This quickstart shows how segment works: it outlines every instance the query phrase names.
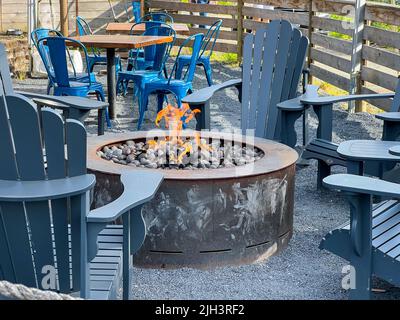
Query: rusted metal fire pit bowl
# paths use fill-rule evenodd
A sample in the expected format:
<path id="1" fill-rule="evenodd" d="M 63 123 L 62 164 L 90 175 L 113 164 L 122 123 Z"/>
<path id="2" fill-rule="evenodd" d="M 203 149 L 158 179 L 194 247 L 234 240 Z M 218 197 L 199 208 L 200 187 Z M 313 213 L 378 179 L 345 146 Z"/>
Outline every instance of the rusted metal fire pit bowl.
<path id="1" fill-rule="evenodd" d="M 133 132 L 119 135 L 91 137 L 88 140 L 88 170 L 95 174 L 97 179 L 93 207 L 99 207 L 117 198 L 121 193 L 120 172 L 128 170 L 156 170 L 164 174 L 165 179 L 154 199 L 144 206 L 142 213 L 147 229 L 146 240 L 134 260 L 135 265 L 142 267 L 161 268 L 173 268 L 182 267 L 205 268 L 252 263 L 263 260 L 285 248 L 292 236 L 295 168 L 297 153 L 292 149 L 282 144 L 259 138 L 252 138 L 253 145 L 264 152 L 264 156 L 252 164 L 231 168 L 187 170 L 171 170 L 140 168 L 123 165 L 102 159 L 97 153 L 106 145 L 113 145 L 127 140 L 142 141 L 149 137 L 149 132 Z M 243 136 L 211 132 L 202 132 L 202 139 L 219 138 L 226 141 L 243 141 Z"/>

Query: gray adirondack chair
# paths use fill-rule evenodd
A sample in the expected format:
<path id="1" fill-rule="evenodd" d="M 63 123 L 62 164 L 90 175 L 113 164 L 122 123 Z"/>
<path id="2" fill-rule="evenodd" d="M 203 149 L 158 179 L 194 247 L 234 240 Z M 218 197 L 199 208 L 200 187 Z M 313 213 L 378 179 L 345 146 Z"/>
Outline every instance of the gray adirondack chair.
<path id="1" fill-rule="evenodd" d="M 16 92 L 26 97 L 30 98 L 36 103 L 38 108 L 44 107 L 48 107 L 62 110 L 65 119 L 74 119 L 83 122 L 91 110 L 98 110 L 98 135 L 104 135 L 105 110 L 108 106 L 108 103 L 102 102 L 80 97 L 64 96 L 51 96 L 30 92 L 26 92 L 18 91 Z M 8 63 L 6 50 L 3 44 L 0 43 L 0 76 L 4 91 L 6 95 L 10 95 L 14 94 L 14 91 L 11 79 L 11 75 Z"/>
<path id="2" fill-rule="evenodd" d="M 375 204 L 371 201 L 373 196 L 388 197 L 392 199 L 400 199 L 400 185 L 382 180 L 357 175 L 343 174 L 337 174 L 324 178 L 323 183 L 328 188 L 341 190 L 346 196 L 350 205 L 350 221 L 327 234 L 320 244 L 320 249 L 325 249 L 347 260 L 354 269 L 350 271 L 350 299 L 369 299 L 371 294 L 371 277 L 374 275 L 400 287 L 400 202 L 396 200 L 388 200 Z"/>
<path id="3" fill-rule="evenodd" d="M 290 145 L 295 138 L 291 136 L 296 131 L 286 129 L 294 126 L 294 121 L 302 115 L 304 109 L 288 112 L 283 119 L 278 112 L 277 103 L 296 97 L 302 73 L 309 42 L 307 37 L 285 20 L 274 20 L 257 30 L 255 34 L 247 34 L 244 41 L 243 53 L 242 79 L 233 79 L 220 84 L 201 89 L 185 97 L 182 101 L 189 104 L 192 109 L 198 108 L 202 111 L 197 114 L 197 130 L 210 129 L 210 101 L 215 92 L 226 88 L 235 86 L 239 92 L 239 99 L 242 105 L 241 110 L 241 127 L 244 135 L 249 128 L 255 130 L 255 136 L 278 140 Z"/>
<path id="4" fill-rule="evenodd" d="M 375 116 L 384 121 L 382 140 L 389 141 L 398 140 L 400 136 L 400 82 L 399 80 L 395 93 L 379 94 L 368 94 L 341 96 L 329 96 L 321 97 L 316 94 L 303 96 L 298 99 L 294 99 L 281 103 L 278 107 L 282 109 L 289 109 L 306 110 L 312 107 L 317 116 L 319 121 L 316 138 L 310 141 L 302 155 L 303 159 L 318 159 L 318 170 L 317 185 L 321 188 L 323 178 L 329 175 L 331 171 L 331 166 L 335 165 L 346 166 L 346 160 L 341 157 L 337 152 L 338 145 L 332 142 L 332 109 L 334 103 L 361 100 L 386 99 L 393 98 L 390 112 L 381 113 Z M 380 175 L 385 171 L 378 165 L 366 162 L 365 165 L 365 171 L 373 175 Z"/>
<path id="5" fill-rule="evenodd" d="M 50 108 L 42 108 L 40 122 L 35 105 L 28 99 L 18 94 L 5 95 L 2 85 L 0 88 L 0 280 L 23 284 L 27 286 L 57 291 L 69 294 L 79 292 L 81 297 L 93 299 L 114 299 L 123 279 L 123 298 L 129 298 L 129 274 L 130 256 L 138 250 L 144 239 L 145 229 L 141 214 L 141 206 L 154 195 L 162 180 L 162 175 L 155 173 L 147 173 L 121 174 L 123 192 L 119 198 L 107 205 L 93 210 L 89 210 L 90 200 L 90 193 L 95 183 L 95 176 L 86 173 L 86 131 L 82 124 L 76 120 L 70 119 L 64 121 L 60 115 Z M 110 224 L 122 217 L 123 225 Z"/>

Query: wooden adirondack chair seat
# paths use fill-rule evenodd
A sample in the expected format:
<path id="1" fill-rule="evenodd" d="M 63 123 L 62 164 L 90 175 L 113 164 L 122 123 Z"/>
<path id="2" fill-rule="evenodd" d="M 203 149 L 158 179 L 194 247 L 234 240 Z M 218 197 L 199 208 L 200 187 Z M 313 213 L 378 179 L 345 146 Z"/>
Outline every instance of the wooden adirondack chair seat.
<path id="1" fill-rule="evenodd" d="M 90 193 L 95 183 L 94 175 L 86 174 L 86 130 L 80 122 L 69 119 L 64 121 L 58 113 L 48 108 L 42 108 L 40 120 L 35 106 L 26 98 L 17 94 L 5 96 L 2 85 L 0 87 L 0 280 L 23 284 L 29 287 L 52 290 L 70 294 L 79 294 L 82 298 L 101 299 L 115 298 L 123 279 L 123 298 L 129 298 L 129 278 L 130 256 L 140 248 L 145 236 L 145 227 L 141 215 L 141 205 L 153 197 L 162 180 L 162 175 L 155 173 L 121 173 L 123 188 L 121 196 L 114 201 L 102 207 L 90 210 Z M 121 217 L 124 226 L 109 225 Z"/>
<path id="2" fill-rule="evenodd" d="M 196 129 L 210 129 L 210 100 L 216 92 L 229 87 L 236 87 L 239 92 L 239 100 L 242 104 L 241 113 L 241 128 L 244 134 L 249 130 L 254 130 L 256 136 L 280 141 L 290 146 L 294 147 L 297 138 L 293 123 L 303 114 L 304 108 L 286 109 L 286 116 L 282 118 L 277 106 L 280 102 L 297 97 L 299 86 L 309 42 L 308 38 L 286 20 L 275 20 L 258 29 L 254 34 L 247 34 L 244 41 L 243 54 L 242 79 L 234 79 L 199 90 L 185 97 L 182 101 L 188 103 L 192 109 L 201 109 L 200 113 L 196 114 L 197 125 Z"/>
<path id="3" fill-rule="evenodd" d="M 376 204 L 372 204 L 372 196 L 379 196 L 400 199 L 400 185 L 382 180 L 361 176 L 346 174 L 336 174 L 328 177 L 323 180 L 324 185 L 329 188 L 341 190 L 346 195 L 351 207 L 350 216 L 350 222 L 340 226 L 325 236 L 320 245 L 321 249 L 327 250 L 349 261 L 354 270 L 355 287 L 350 290 L 350 299 L 370 299 L 372 274 L 400 287 L 400 202 L 396 200 L 386 200 Z"/>
<path id="4" fill-rule="evenodd" d="M 65 119 L 74 119 L 83 122 L 91 110 L 98 110 L 98 134 L 103 136 L 104 132 L 105 111 L 108 106 L 108 103 L 80 97 L 64 96 L 52 96 L 30 92 L 26 92 L 20 91 L 14 92 L 7 57 L 7 53 L 4 45 L 0 43 L 0 79 L 5 95 L 11 95 L 15 93 L 18 93 L 31 99 L 36 103 L 38 108 L 44 107 L 48 107 L 61 110 Z"/>

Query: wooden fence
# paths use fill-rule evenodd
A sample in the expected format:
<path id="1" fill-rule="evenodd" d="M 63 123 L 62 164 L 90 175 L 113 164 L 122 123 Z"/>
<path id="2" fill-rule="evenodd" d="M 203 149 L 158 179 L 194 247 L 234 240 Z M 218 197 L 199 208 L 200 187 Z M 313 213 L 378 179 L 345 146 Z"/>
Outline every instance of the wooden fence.
<path id="1" fill-rule="evenodd" d="M 356 1 L 344 0 L 242 0 L 213 1 L 209 4 L 199 4 L 175 1 L 159 0 L 147 0 L 148 7 L 152 10 L 165 10 L 170 11 L 177 22 L 192 23 L 191 33 L 205 32 L 197 26 L 210 24 L 218 18 L 223 19 L 223 28 L 216 49 L 223 52 L 237 53 L 240 59 L 242 48 L 242 41 L 245 33 L 257 29 L 270 20 L 275 19 L 286 19 L 299 26 L 306 35 L 310 38 L 311 44 L 308 61 L 312 76 L 346 91 L 354 93 L 360 93 L 385 92 L 394 90 L 397 82 L 397 77 L 400 71 L 400 31 L 400 7 L 371 2 L 367 3 L 364 10 L 356 9 Z M 369 101 L 383 110 L 387 110 L 390 106 L 390 101 Z M 358 31 L 354 40 L 354 26 L 357 21 Z M 207 16 L 200 16 L 199 12 L 206 12 Z M 362 106 L 357 106 L 357 110 L 361 110 Z M 356 0 L 362 4 L 366 1 Z"/>
<path id="2" fill-rule="evenodd" d="M 187 0 L 145 0 L 147 10 L 166 10 L 173 16 L 176 22 L 188 23 L 192 34 L 207 31 L 203 27 L 211 24 L 217 19 L 223 19 L 223 27 L 215 50 L 228 53 L 237 53 L 240 59 L 242 48 L 242 42 L 246 33 L 255 30 L 271 19 L 286 19 L 299 26 L 303 32 L 310 38 L 311 44 L 308 61 L 312 76 L 346 91 L 356 93 L 386 92 L 394 90 L 400 70 L 400 6 L 388 5 L 370 2 L 356 10 L 355 4 L 364 4 L 365 0 L 239 0 L 215 1 L 211 0 L 210 4 L 197 4 Z M 79 14 L 85 17 L 96 32 L 103 33 L 107 23 L 115 19 L 107 0 L 79 0 Z M 26 0 L 0 0 L 0 28 L 3 32 L 9 28 L 20 28 L 26 31 Z M 38 10 L 40 26 L 59 28 L 59 0 L 40 0 Z M 116 19 L 123 22 L 128 18 L 125 11 L 124 0 L 111 0 Z M 75 30 L 75 0 L 69 0 L 69 30 L 72 35 Z M 380 108 L 386 110 L 390 107 L 389 101 L 370 101 Z M 358 32 L 353 32 L 356 23 Z M 128 16 L 132 17 L 131 9 Z M 205 12 L 207 16 L 200 15 Z M 356 109 L 361 110 L 360 106 Z"/>

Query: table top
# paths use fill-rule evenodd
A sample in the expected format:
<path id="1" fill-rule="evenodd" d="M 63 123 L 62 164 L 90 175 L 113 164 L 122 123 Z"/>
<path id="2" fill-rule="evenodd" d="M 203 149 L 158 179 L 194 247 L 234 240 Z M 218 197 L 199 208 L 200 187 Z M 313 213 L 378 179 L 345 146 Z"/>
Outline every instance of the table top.
<path id="1" fill-rule="evenodd" d="M 74 37 L 71 38 L 79 41 L 88 47 L 105 48 L 124 48 L 131 49 L 138 48 L 162 43 L 173 42 L 173 36 L 145 36 L 123 35 L 87 35 Z M 77 46 L 76 43 L 67 41 L 67 44 L 73 46 Z"/>
<path id="2" fill-rule="evenodd" d="M 106 30 L 109 33 L 114 33 L 129 34 L 131 29 L 134 24 L 135 23 L 120 23 L 112 22 L 107 25 Z M 184 34 L 189 35 L 190 33 L 189 29 L 187 25 L 188 24 L 178 23 L 172 23 L 171 25 L 175 32 L 179 34 Z M 145 24 L 139 24 L 135 26 L 133 30 L 132 30 L 134 34 L 142 34 L 145 30 Z"/>
<path id="3" fill-rule="evenodd" d="M 394 147 L 400 146 L 400 142 L 392 141 L 368 140 L 350 140 L 340 143 L 337 151 L 341 156 L 347 159 L 356 161 L 360 160 L 380 161 L 380 160 L 400 162 L 400 157 L 393 154 L 388 151 Z"/>

